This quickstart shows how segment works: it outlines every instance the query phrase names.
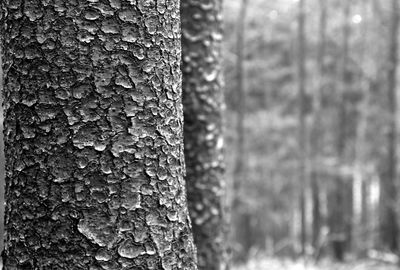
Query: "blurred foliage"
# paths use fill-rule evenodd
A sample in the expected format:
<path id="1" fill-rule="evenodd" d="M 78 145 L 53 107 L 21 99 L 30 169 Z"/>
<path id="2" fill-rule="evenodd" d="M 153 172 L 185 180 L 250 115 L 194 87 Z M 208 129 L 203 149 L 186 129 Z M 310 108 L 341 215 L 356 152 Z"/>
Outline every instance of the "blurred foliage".
<path id="1" fill-rule="evenodd" d="M 399 269 L 395 266 L 368 260 L 359 261 L 355 261 L 351 263 L 343 264 L 334 262 L 327 260 L 316 264 L 312 262 L 303 261 L 299 260 L 298 261 L 277 259 L 271 258 L 265 257 L 267 258 L 254 258 L 244 265 L 238 266 L 233 268 L 233 270 L 283 270 L 281 269 L 290 270 L 392 270 Z"/>
<path id="2" fill-rule="evenodd" d="M 239 209 L 233 209 L 233 215 L 242 215 L 242 221 L 232 225 L 243 231 L 245 242 L 236 240 L 233 250 L 234 256 L 243 253 L 249 254 L 253 250 L 261 250 L 268 254 L 292 255 L 298 253 L 298 244 L 292 242 L 297 236 L 299 224 L 297 195 L 298 183 L 297 177 L 298 173 L 298 98 L 295 66 L 296 58 L 297 0 L 250 0 L 248 6 L 248 15 L 246 23 L 245 68 L 246 113 L 245 118 L 245 145 L 246 153 L 235 153 L 236 134 L 235 127 L 236 123 L 235 100 L 237 88 L 236 79 L 236 34 L 240 1 L 225 1 L 224 11 L 225 27 L 225 40 L 224 57 L 227 107 L 226 120 L 228 179 L 233 179 L 234 156 L 238 154 L 246 155 L 246 168 L 239 196 L 243 203 Z M 385 79 L 387 44 L 389 8 L 388 1 L 376 1 L 372 2 L 352 1 L 350 21 L 351 29 L 349 64 L 346 73 L 347 87 L 345 93 L 346 121 L 346 134 L 347 142 L 343 159 L 337 158 L 335 148 L 338 126 L 338 109 L 340 100 L 337 91 L 339 60 L 341 53 L 341 31 L 344 20 L 341 11 L 340 0 L 330 0 L 328 6 L 327 48 L 324 62 L 326 73 L 321 91 L 322 106 L 321 117 L 322 121 L 321 138 L 323 147 L 319 154 L 318 163 L 313 165 L 322 175 L 324 197 L 335 184 L 333 179 L 338 174 L 353 178 L 354 155 L 357 136 L 357 128 L 361 119 L 362 103 L 366 96 L 361 82 L 366 82 L 370 87 L 367 120 L 368 125 L 365 134 L 366 145 L 363 150 L 362 171 L 371 181 L 369 201 L 372 205 L 371 214 L 376 206 L 376 182 L 379 177 L 379 162 L 385 152 L 386 120 L 388 116 L 386 110 Z M 317 72 L 317 62 L 319 6 L 317 0 L 308 0 L 307 4 L 306 23 L 307 53 L 306 59 L 307 75 L 306 99 L 307 103 L 307 126 L 310 131 L 313 111 L 312 100 L 316 90 Z M 368 234 L 374 239 L 375 223 L 372 222 L 368 232 L 359 232 L 359 239 Z M 326 226 L 326 209 L 322 209 L 323 219 Z M 312 211 L 308 202 L 308 214 Z M 371 248 L 367 244 L 363 249 Z"/>

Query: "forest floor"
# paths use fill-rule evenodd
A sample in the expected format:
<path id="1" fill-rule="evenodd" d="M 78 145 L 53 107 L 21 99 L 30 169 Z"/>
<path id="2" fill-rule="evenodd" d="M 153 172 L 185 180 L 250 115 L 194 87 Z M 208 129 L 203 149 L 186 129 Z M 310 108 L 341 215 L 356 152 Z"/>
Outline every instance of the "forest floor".
<path id="1" fill-rule="evenodd" d="M 313 262 L 309 262 L 300 260 L 296 261 L 291 260 L 268 258 L 264 258 L 262 259 L 256 259 L 250 260 L 247 264 L 233 267 L 233 270 L 398 270 L 399 268 L 392 264 L 387 264 L 376 261 L 370 260 L 361 260 L 352 262 L 342 263 L 337 263 L 330 261 L 324 261 L 317 264 Z"/>

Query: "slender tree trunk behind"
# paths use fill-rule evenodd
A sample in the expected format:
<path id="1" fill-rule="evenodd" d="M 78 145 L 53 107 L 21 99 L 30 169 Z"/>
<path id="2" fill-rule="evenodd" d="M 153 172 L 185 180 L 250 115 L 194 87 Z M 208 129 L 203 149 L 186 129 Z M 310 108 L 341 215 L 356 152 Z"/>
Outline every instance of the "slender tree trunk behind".
<path id="1" fill-rule="evenodd" d="M 368 66 L 365 60 L 368 47 L 369 37 L 368 33 L 370 25 L 369 22 L 368 7 L 371 3 L 367 0 L 362 0 L 362 13 L 363 19 L 361 31 L 362 42 L 359 49 L 360 55 L 359 61 L 364 70 L 367 70 L 361 74 L 359 79 L 360 83 L 359 86 L 361 94 L 361 99 L 358 110 L 359 114 L 356 130 L 355 138 L 354 159 L 354 172 L 353 176 L 354 186 L 360 189 L 354 189 L 355 195 L 359 194 L 359 199 L 354 201 L 354 218 L 353 222 L 356 236 L 354 240 L 355 245 L 358 250 L 365 250 L 369 247 L 364 246 L 368 241 L 370 233 L 367 233 L 368 218 L 367 199 L 367 194 L 368 178 L 366 170 L 368 161 L 366 157 L 367 153 L 366 149 L 368 148 L 367 133 L 369 126 L 368 120 L 372 95 L 371 94 L 372 83 L 368 73 Z"/>
<path id="2" fill-rule="evenodd" d="M 222 4 L 221 0 L 206 1 L 186 0 L 181 2 L 182 34 L 183 78 L 184 128 L 185 154 L 187 174 L 186 176 L 189 211 L 193 226 L 194 238 L 198 253 L 198 263 L 199 269 L 210 270 L 224 270 L 227 266 L 227 259 L 225 246 L 226 242 L 226 225 L 224 210 L 224 192 L 225 182 L 223 176 L 224 169 L 223 158 L 223 148 L 222 113 L 223 107 L 222 74 L 221 64 L 222 26 L 221 14 Z"/>
<path id="3" fill-rule="evenodd" d="M 360 78 L 361 82 L 360 86 L 363 94 L 360 106 L 360 111 L 359 122 L 357 123 L 357 127 L 355 141 L 355 154 L 353 178 L 354 188 L 353 192 L 356 197 L 359 192 L 358 199 L 354 201 L 354 219 L 353 221 L 355 237 L 353 242 L 356 248 L 358 249 L 367 250 L 365 244 L 370 237 L 370 233 L 367 232 L 369 215 L 368 213 L 367 198 L 367 191 L 369 184 L 370 171 L 367 171 L 368 167 L 368 160 L 366 160 L 366 149 L 368 148 L 366 135 L 369 127 L 368 121 L 371 98 L 370 90 L 371 86 L 370 83 L 364 78 Z"/>
<path id="4" fill-rule="evenodd" d="M 345 161 L 347 138 L 346 129 L 347 131 L 347 101 L 345 96 L 348 86 L 347 79 L 347 75 L 349 51 L 349 43 L 350 27 L 349 23 L 350 7 L 350 1 L 342 0 L 343 14 L 342 39 L 341 58 L 339 63 L 338 76 L 338 94 L 339 98 L 338 103 L 338 123 L 337 146 L 336 144 L 338 162 L 340 166 L 344 165 Z M 349 214 L 347 211 L 349 199 L 345 195 L 349 195 L 348 188 L 352 189 L 349 180 L 344 178 L 339 171 L 331 199 L 330 229 L 331 233 L 333 253 L 334 257 L 341 262 L 344 258 L 346 243 L 351 240 L 346 238 L 348 233 Z"/>
<path id="5" fill-rule="evenodd" d="M 246 246 L 248 241 L 249 222 L 242 219 L 247 219 L 247 214 L 243 210 L 241 196 L 242 182 L 244 182 L 245 172 L 244 173 L 246 159 L 244 133 L 244 126 L 246 107 L 245 80 L 244 56 L 245 54 L 245 39 L 247 10 L 248 0 L 241 0 L 241 2 L 237 24 L 237 37 L 236 44 L 237 56 L 236 69 L 237 87 L 235 92 L 236 126 L 236 148 L 233 175 L 231 207 L 232 208 L 230 241 L 233 247 L 236 247 L 237 256 L 239 260 L 246 259 L 248 250 Z"/>
<path id="6" fill-rule="evenodd" d="M 325 0 L 319 0 L 320 15 L 319 18 L 319 40 L 317 58 L 317 70 L 318 70 L 316 87 L 314 91 L 313 102 L 313 123 L 310 139 L 312 166 L 311 177 L 312 203 L 313 208 L 312 211 L 312 242 L 313 248 L 317 251 L 320 247 L 320 237 L 322 221 L 321 214 L 320 191 L 320 176 L 317 171 L 317 163 L 319 159 L 321 151 L 322 132 L 321 127 L 321 115 L 322 111 L 321 104 L 322 96 L 325 83 L 325 67 L 324 62 L 326 47 L 327 10 L 327 4 Z"/>
<path id="7" fill-rule="evenodd" d="M 237 84 L 236 99 L 237 121 L 236 125 L 237 141 L 237 148 L 234 172 L 234 180 L 233 187 L 234 194 L 238 194 L 240 189 L 242 179 L 245 160 L 244 141 L 244 122 L 246 102 L 244 77 L 245 77 L 244 65 L 245 43 L 245 25 L 247 14 L 247 8 L 248 0 L 242 0 L 240 10 L 238 22 L 237 43 Z M 238 198 L 233 200 L 235 205 Z"/>
<path id="8" fill-rule="evenodd" d="M 396 79 L 398 60 L 398 45 L 399 23 L 400 18 L 399 11 L 399 2 L 396 0 L 392 0 L 390 27 L 388 39 L 389 47 L 387 63 L 388 67 L 387 72 L 387 91 L 388 99 L 389 121 L 389 130 L 387 140 L 387 158 L 383 166 L 384 171 L 381 178 L 381 193 L 380 228 L 381 240 L 384 247 L 388 248 L 392 251 L 397 251 L 399 248 L 398 240 L 399 234 L 397 211 L 397 190 L 398 186 L 397 171 L 397 97 L 397 79 Z"/>
<path id="9" fill-rule="evenodd" d="M 299 135 L 298 139 L 299 163 L 299 173 L 300 195 L 301 235 L 300 234 L 301 248 L 301 252 L 303 256 L 305 255 L 307 238 L 307 232 L 306 228 L 307 224 L 306 219 L 306 200 L 305 195 L 307 187 L 307 159 L 308 157 L 307 144 L 306 109 L 306 95 L 305 91 L 306 83 L 306 73 L 305 60 L 306 48 L 305 25 L 305 0 L 299 0 L 298 13 L 298 43 L 297 54 L 298 59 L 297 68 L 298 90 L 299 104 Z"/>
<path id="10" fill-rule="evenodd" d="M 179 0 L 172 0 L 167 3 L 144 1 L 123 1 L 56 1 L 52 4 L 48 1 L 2 1 L 1 6 L 4 16 L 4 28 L 5 116 L 6 192 L 4 269 L 196 269 L 196 258 L 186 202 L 183 149 L 183 117 L 181 100 L 180 37 Z"/>

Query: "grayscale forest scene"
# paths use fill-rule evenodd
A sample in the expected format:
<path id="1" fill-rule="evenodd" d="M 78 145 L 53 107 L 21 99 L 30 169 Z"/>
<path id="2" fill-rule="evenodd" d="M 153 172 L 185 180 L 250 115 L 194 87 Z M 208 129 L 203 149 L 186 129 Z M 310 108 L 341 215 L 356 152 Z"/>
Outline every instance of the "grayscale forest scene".
<path id="1" fill-rule="evenodd" d="M 400 162 L 398 151 L 400 140 L 399 69 L 400 0 L 4 0 L 0 0 L 0 89 L 2 94 L 0 148 L 0 269 L 9 270 L 373 270 L 400 270 Z"/>

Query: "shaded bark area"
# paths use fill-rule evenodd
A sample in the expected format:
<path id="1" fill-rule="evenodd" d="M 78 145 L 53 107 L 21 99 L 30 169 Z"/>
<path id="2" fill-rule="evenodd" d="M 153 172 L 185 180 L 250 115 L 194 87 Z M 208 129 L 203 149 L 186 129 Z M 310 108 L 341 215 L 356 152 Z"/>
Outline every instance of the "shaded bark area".
<path id="1" fill-rule="evenodd" d="M 187 173 L 186 177 L 189 211 L 192 222 L 194 238 L 198 253 L 198 263 L 199 269 L 210 270 L 221 270 L 227 268 L 226 243 L 226 223 L 224 209 L 224 195 L 225 181 L 223 177 L 224 170 L 223 151 L 223 129 L 222 116 L 223 104 L 221 56 L 222 34 L 222 0 L 216 0 L 208 1 L 186 0 L 181 2 L 183 75 L 184 137 L 186 167 Z"/>
<path id="2" fill-rule="evenodd" d="M 397 210 L 398 212 L 397 199 L 397 189 L 398 185 L 397 172 L 397 96 L 397 77 L 396 79 L 398 60 L 398 39 L 400 15 L 399 12 L 399 4 L 397 0 L 392 0 L 390 26 L 388 38 L 389 48 L 387 62 L 387 96 L 389 119 L 387 139 L 387 156 L 385 161 L 382 166 L 383 171 L 381 177 L 381 189 L 380 202 L 381 206 L 380 213 L 380 235 L 383 246 L 393 251 L 398 251 L 399 247 L 398 240 L 399 234 Z"/>
<path id="3" fill-rule="evenodd" d="M 179 1 L 97 1 L 7 0 L 1 2 L 3 31 L 5 120 L 6 193 L 4 269 L 197 269 L 194 247 L 186 203 L 183 150 L 183 117 L 181 100 L 180 39 Z"/>

